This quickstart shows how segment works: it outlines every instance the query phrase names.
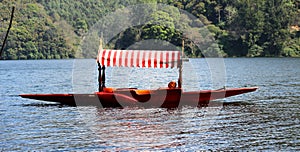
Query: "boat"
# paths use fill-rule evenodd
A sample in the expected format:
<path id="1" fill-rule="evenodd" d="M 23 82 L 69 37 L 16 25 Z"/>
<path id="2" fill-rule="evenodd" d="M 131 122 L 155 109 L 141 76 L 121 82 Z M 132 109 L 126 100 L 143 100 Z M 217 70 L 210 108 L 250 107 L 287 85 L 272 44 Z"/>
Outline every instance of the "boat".
<path id="1" fill-rule="evenodd" d="M 96 92 L 92 94 L 21 94 L 20 97 L 26 98 L 45 101 L 52 102 L 57 102 L 64 105 L 75 106 L 94 106 L 108 108 L 136 107 L 157 108 L 155 107 L 166 108 L 177 108 L 183 106 L 188 106 L 203 107 L 208 106 L 209 102 L 213 100 L 224 98 L 241 94 L 255 91 L 258 87 L 250 87 L 246 88 L 236 88 L 217 90 L 204 90 L 200 91 L 184 92 L 181 88 L 172 89 L 166 88 L 154 90 L 141 90 L 134 88 L 126 88 L 118 89 L 114 90 L 110 88 L 100 92 Z M 147 102 L 151 103 L 145 104 Z"/>
<path id="2" fill-rule="evenodd" d="M 242 94 L 252 92 L 258 89 L 257 87 L 231 88 L 225 88 L 214 90 L 209 90 L 191 91 L 185 92 L 182 86 L 182 65 L 183 59 L 180 51 L 160 51 L 138 50 L 117 50 L 103 49 L 100 45 L 97 56 L 98 72 L 98 79 L 99 87 L 97 92 L 89 94 L 21 94 L 20 97 L 44 101 L 55 102 L 65 105 L 76 106 L 94 106 L 115 108 L 118 107 L 149 107 L 154 108 L 158 107 L 163 108 L 176 108 L 182 106 L 195 106 L 200 107 L 208 105 L 210 101 L 214 100 Z M 167 87 L 155 89 L 121 88 L 106 87 L 105 82 L 105 71 L 106 67 L 127 67 L 150 68 L 177 68 L 179 71 L 179 77 L 177 82 L 173 81 L 170 82 Z"/>

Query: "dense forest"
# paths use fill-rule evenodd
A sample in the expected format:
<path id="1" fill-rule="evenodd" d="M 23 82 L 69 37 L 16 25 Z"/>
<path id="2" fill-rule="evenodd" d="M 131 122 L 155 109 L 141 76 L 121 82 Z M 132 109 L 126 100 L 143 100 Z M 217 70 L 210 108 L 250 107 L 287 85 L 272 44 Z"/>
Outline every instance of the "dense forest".
<path id="1" fill-rule="evenodd" d="M 147 23 L 131 27 L 124 30 L 117 34 L 105 47 L 117 49 L 125 49 L 134 44 L 143 40 L 153 39 L 166 41 L 180 48 L 182 47 L 182 40 L 184 40 L 184 49 L 186 54 L 190 57 L 201 57 L 205 56 L 220 57 L 300 57 L 300 0 L 100 0 L 87 0 L 83 1 L 63 0 L 0 0 L 0 33 L 1 45 L 9 25 L 11 9 L 14 5 L 16 8 L 13 23 L 9 36 L 2 55 L 2 59 L 56 59 L 82 57 L 90 57 L 83 54 L 85 48 L 83 43 L 91 28 L 102 18 L 106 15 L 119 9 L 138 4 L 151 4 L 153 7 L 152 11 L 148 11 L 150 18 Z M 199 47 L 195 41 L 188 39 L 184 32 L 177 27 L 184 26 L 185 31 L 189 31 L 194 34 L 199 33 L 203 35 L 202 27 L 207 28 L 218 45 L 212 47 L 206 48 Z M 164 4 L 178 9 L 167 9 L 154 11 L 157 4 Z M 189 19 L 186 14 L 178 10 L 183 10 L 200 20 L 200 23 Z M 99 37 L 99 32 L 95 34 Z"/>

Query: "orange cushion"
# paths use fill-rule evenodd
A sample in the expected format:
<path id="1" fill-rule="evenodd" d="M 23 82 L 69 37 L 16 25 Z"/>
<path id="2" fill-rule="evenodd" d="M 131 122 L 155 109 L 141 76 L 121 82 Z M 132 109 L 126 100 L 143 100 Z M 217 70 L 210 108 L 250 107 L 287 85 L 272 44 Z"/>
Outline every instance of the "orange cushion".
<path id="1" fill-rule="evenodd" d="M 109 93 L 113 93 L 115 90 L 115 88 L 114 88 L 106 87 L 108 88 L 103 88 L 103 92 Z"/>
<path id="2" fill-rule="evenodd" d="M 137 95 L 144 95 L 152 93 L 150 91 L 150 90 L 133 90 L 135 91 Z"/>

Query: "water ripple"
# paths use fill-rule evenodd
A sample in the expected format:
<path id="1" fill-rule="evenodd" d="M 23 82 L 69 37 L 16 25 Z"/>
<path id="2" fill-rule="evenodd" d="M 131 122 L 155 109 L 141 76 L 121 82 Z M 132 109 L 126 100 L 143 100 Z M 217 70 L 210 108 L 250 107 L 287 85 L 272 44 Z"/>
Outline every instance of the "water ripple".
<path id="1" fill-rule="evenodd" d="M 300 88 L 300 80 L 299 59 L 269 59 L 259 58 L 257 59 L 225 59 L 228 87 L 259 86 L 259 91 L 218 101 L 224 103 L 222 107 L 208 107 L 204 108 L 184 107 L 180 109 L 162 109 L 158 108 L 150 109 L 135 108 L 113 109 L 99 109 L 95 107 L 70 107 L 19 98 L 18 94 L 25 93 L 52 93 L 56 92 L 63 93 L 72 91 L 72 74 L 73 60 L 9 61 L 0 61 L 0 115 L 1 119 L 0 128 L 0 151 L 133 151 L 196 151 L 201 150 L 224 151 L 237 151 L 241 150 L 250 151 L 300 151 L 300 114 L 299 110 Z M 200 81 L 184 81 L 184 85 L 190 87 L 187 89 L 211 89 L 210 74 L 204 59 L 193 59 L 192 63 L 196 65 L 197 76 L 190 76 L 190 79 Z M 168 82 L 170 78 L 176 77 L 167 72 L 170 76 L 159 80 L 159 84 Z M 129 81 L 130 85 L 145 86 L 142 82 Z M 112 81 L 107 84 L 120 85 Z M 155 75 L 157 79 L 161 75 Z M 149 82 L 146 87 L 151 86 Z M 112 72 L 117 74 L 117 70 Z M 156 87 L 157 83 L 152 85 Z"/>

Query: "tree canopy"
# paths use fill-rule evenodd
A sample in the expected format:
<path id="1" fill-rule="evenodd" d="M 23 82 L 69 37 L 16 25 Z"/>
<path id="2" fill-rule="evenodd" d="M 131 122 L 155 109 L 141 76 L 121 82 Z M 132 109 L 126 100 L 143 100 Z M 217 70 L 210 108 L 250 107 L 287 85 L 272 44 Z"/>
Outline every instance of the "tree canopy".
<path id="1" fill-rule="evenodd" d="M 76 1 L 70 0 L 24 0 L 20 1 L 0 0 L 0 39 L 3 40 L 5 34 L 9 24 L 11 7 L 16 6 L 15 18 L 6 44 L 2 55 L 4 59 L 56 59 L 82 57 L 86 57 L 82 52 L 86 49 L 82 42 L 87 38 L 88 32 L 101 18 L 110 13 L 131 5 L 144 4 L 151 4 L 154 9 L 150 11 L 144 10 L 149 16 L 147 22 L 143 24 L 130 27 L 120 32 L 105 46 L 116 49 L 125 49 L 138 42 L 151 39 L 166 41 L 180 48 L 182 47 L 182 40 L 185 42 L 184 49 L 186 54 L 191 57 L 201 57 L 205 56 L 220 57 L 262 57 L 266 56 L 271 57 L 300 57 L 300 0 L 243 0 L 105 0 L 101 1 L 97 0 Z M 175 7 L 167 7 L 164 10 L 156 9 L 157 4 L 163 4 Z M 216 43 L 210 46 L 204 47 L 213 38 Z M 101 33 L 96 33 L 97 37 Z M 194 41 L 195 38 L 200 41 Z"/>

